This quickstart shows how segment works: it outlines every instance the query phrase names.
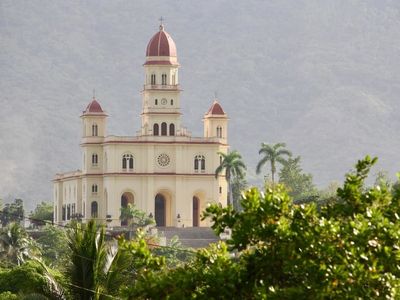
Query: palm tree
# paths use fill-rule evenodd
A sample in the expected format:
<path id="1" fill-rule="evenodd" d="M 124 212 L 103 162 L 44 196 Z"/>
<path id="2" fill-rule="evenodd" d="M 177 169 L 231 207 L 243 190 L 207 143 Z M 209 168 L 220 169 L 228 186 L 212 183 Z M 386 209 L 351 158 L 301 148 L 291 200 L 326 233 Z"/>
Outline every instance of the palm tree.
<path id="1" fill-rule="evenodd" d="M 239 152 L 235 150 L 226 154 L 221 152 L 217 153 L 222 156 L 222 160 L 219 166 L 215 171 L 215 175 L 216 179 L 225 169 L 225 177 L 228 183 L 229 195 L 228 201 L 228 205 L 233 203 L 233 195 L 232 188 L 233 180 L 236 179 L 243 178 L 245 174 L 246 167 Z"/>
<path id="2" fill-rule="evenodd" d="M 269 145 L 271 144 L 261 143 L 261 148 L 258 153 L 263 156 L 257 165 L 256 172 L 258 175 L 261 171 L 261 169 L 268 161 L 270 162 L 272 179 L 272 184 L 274 184 L 275 180 L 274 176 L 276 172 L 276 163 L 284 164 L 287 160 L 283 156 L 291 157 L 292 153 L 289 150 L 285 149 L 286 145 L 285 143 L 280 143 Z"/>
<path id="3" fill-rule="evenodd" d="M 105 232 L 103 226 L 99 229 L 93 219 L 86 224 L 75 223 L 68 233 L 68 245 L 71 251 L 70 256 L 71 263 L 68 274 L 72 284 L 75 299 L 101 299 L 106 298 L 112 294 L 116 294 L 120 286 L 125 280 L 121 277 L 127 267 L 126 263 L 128 262 L 125 255 L 119 251 L 114 247 L 107 247 L 105 239 Z"/>
<path id="4" fill-rule="evenodd" d="M 13 222 L 1 229 L 0 234 L 0 258 L 4 259 L 8 262 L 15 264 L 20 265 L 25 262 L 26 259 L 36 258 L 35 257 L 40 254 L 39 248 L 33 239 L 29 237 L 25 230 L 17 223 Z"/>

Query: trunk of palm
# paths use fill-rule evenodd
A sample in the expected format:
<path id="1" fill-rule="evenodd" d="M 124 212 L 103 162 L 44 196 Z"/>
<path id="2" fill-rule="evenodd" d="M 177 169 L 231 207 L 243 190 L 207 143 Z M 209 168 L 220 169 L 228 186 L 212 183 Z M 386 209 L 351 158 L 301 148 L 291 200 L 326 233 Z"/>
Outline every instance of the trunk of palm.
<path id="1" fill-rule="evenodd" d="M 231 180 L 229 180 L 228 183 L 229 194 L 228 201 L 228 205 L 231 204 L 229 205 L 233 205 L 233 192 Z"/>
<path id="2" fill-rule="evenodd" d="M 272 186 L 274 186 L 275 182 L 275 170 L 276 172 L 275 168 L 275 164 L 273 160 L 271 160 L 271 172 L 272 182 Z"/>

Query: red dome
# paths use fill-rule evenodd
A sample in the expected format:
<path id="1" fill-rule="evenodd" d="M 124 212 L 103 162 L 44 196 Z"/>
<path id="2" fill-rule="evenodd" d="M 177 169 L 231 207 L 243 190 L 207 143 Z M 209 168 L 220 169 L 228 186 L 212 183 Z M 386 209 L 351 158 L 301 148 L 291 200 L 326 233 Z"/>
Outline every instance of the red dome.
<path id="1" fill-rule="evenodd" d="M 160 30 L 152 37 L 147 46 L 146 55 L 147 56 L 169 56 L 176 57 L 177 55 L 176 46 L 173 40 L 169 34 L 165 31 L 163 25 L 160 25 Z"/>
<path id="2" fill-rule="evenodd" d="M 220 104 L 215 100 L 210 108 L 207 113 L 207 115 L 225 115 L 225 114 Z"/>
<path id="3" fill-rule="evenodd" d="M 83 113 L 86 114 L 90 113 L 94 113 L 99 114 L 99 113 L 103 114 L 104 112 L 101 107 L 99 103 L 97 102 L 95 98 L 93 98 L 93 99 L 88 105 Z"/>

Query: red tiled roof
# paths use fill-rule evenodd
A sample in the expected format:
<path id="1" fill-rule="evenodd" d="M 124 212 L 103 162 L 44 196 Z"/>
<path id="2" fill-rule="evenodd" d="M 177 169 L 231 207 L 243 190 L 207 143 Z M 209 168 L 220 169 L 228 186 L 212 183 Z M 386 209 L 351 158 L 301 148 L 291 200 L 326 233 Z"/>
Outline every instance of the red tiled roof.
<path id="1" fill-rule="evenodd" d="M 207 115 L 225 115 L 225 114 L 220 104 L 215 100 L 210 108 L 207 113 Z"/>
<path id="2" fill-rule="evenodd" d="M 169 34 L 165 31 L 164 32 L 164 28 L 161 24 L 160 29 L 160 31 L 155 34 L 148 43 L 146 52 L 146 56 L 170 56 L 177 57 L 176 46 L 173 40 Z"/>
<path id="3" fill-rule="evenodd" d="M 104 113 L 100 105 L 96 100 L 97 99 L 93 99 L 88 105 L 85 110 L 84 113 L 84 114 L 89 113 Z"/>

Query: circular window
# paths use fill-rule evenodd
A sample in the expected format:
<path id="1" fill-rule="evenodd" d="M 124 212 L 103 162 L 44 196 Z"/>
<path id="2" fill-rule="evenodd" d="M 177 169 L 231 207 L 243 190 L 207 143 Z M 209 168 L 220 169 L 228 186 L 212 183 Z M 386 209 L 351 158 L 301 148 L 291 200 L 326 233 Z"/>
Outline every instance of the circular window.
<path id="1" fill-rule="evenodd" d="M 166 105 L 167 104 L 167 100 L 168 99 L 165 98 L 161 99 L 161 103 L 162 105 Z"/>
<path id="2" fill-rule="evenodd" d="M 170 158 L 167 154 L 163 153 L 161 154 L 157 157 L 157 162 L 159 166 L 164 167 L 168 166 L 170 163 Z"/>

